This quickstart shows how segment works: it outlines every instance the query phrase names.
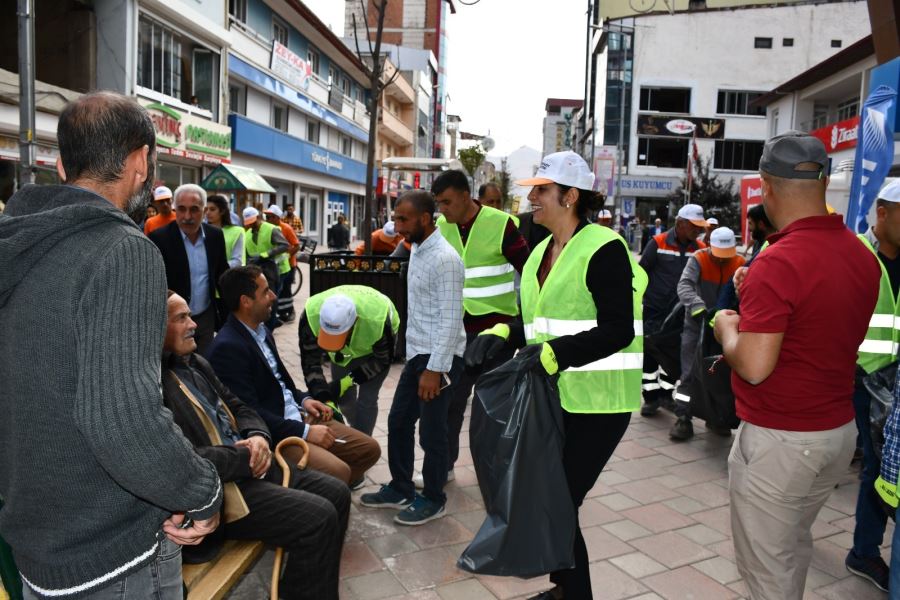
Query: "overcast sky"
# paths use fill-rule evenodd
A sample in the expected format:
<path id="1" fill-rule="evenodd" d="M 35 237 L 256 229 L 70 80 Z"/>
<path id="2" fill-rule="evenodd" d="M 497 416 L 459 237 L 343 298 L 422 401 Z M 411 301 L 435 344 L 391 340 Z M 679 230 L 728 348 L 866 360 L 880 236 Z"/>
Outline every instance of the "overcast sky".
<path id="1" fill-rule="evenodd" d="M 524 144 L 541 151 L 544 108 L 547 97 L 582 98 L 584 91 L 586 0 L 479 0 L 475 5 L 467 6 L 456 0 L 457 13 L 448 15 L 448 113 L 461 116 L 461 130 L 482 135 L 489 133 L 497 144 L 491 155 L 506 155 Z M 340 0 L 302 0 L 339 35 L 343 35 L 344 2 Z"/>

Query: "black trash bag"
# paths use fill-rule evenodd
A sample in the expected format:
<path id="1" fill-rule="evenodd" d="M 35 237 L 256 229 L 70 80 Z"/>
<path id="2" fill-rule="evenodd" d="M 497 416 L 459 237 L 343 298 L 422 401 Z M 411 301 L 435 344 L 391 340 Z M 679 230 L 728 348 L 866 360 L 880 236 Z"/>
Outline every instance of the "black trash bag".
<path id="1" fill-rule="evenodd" d="M 882 453 L 885 440 L 884 435 L 884 427 L 892 409 L 895 384 L 898 366 L 898 362 L 896 361 L 884 367 L 862 377 L 862 382 L 870 397 L 869 416 L 870 433 L 875 453 L 880 463 L 882 457 Z"/>
<path id="2" fill-rule="evenodd" d="M 487 516 L 480 529 L 456 563 L 459 568 L 473 573 L 527 578 L 574 566 L 574 541 L 576 529 L 576 512 L 572 503 L 562 463 L 565 438 L 561 407 L 555 379 L 535 373 L 532 369 L 538 360 L 536 356 L 525 359 L 518 356 L 480 377 L 475 387 L 475 402 L 480 403 L 481 410 L 474 410 L 470 433 L 470 446 Z"/>
<path id="3" fill-rule="evenodd" d="M 680 351 L 685 308 L 681 303 L 677 303 L 662 323 L 655 327 L 653 323 L 645 322 L 644 343 L 644 352 L 654 358 L 673 381 L 680 377 L 681 369 Z"/>
<path id="4" fill-rule="evenodd" d="M 735 401 L 731 383 L 731 369 L 722 356 L 722 347 L 715 339 L 713 330 L 704 319 L 701 329 L 695 357 L 695 374 L 691 394 L 691 415 L 705 420 L 713 426 L 724 429 L 736 429 L 741 423 L 736 414 Z"/>

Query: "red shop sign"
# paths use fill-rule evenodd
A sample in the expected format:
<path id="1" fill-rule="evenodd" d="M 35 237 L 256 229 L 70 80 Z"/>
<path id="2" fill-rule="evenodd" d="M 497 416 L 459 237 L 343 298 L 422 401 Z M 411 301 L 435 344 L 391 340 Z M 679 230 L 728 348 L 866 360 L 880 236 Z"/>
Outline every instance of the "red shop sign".
<path id="1" fill-rule="evenodd" d="M 810 134 L 820 139 L 825 144 L 828 154 L 836 151 L 855 147 L 857 145 L 858 129 L 860 119 L 859 115 L 855 117 L 828 125 L 810 132 Z"/>

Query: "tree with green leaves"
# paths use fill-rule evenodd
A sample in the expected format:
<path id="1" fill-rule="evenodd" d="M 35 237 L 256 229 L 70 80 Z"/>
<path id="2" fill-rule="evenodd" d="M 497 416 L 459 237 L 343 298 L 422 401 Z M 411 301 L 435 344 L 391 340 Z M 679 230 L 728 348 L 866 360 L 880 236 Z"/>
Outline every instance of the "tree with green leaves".
<path id="1" fill-rule="evenodd" d="M 501 161 L 501 169 L 493 177 L 492 182 L 498 185 L 501 193 L 501 205 L 504 210 L 506 210 L 510 208 L 512 204 L 512 198 L 510 194 L 511 180 L 511 175 L 508 170 L 507 159 L 503 158 Z"/>
<path id="2" fill-rule="evenodd" d="M 720 180 L 718 174 L 711 172 L 712 157 L 704 159 L 693 161 L 693 178 L 689 185 L 687 176 L 683 177 L 679 188 L 669 196 L 669 200 L 674 202 L 678 206 L 688 203 L 698 204 L 704 208 L 704 214 L 708 217 L 716 217 L 721 225 L 726 226 L 736 231 L 740 229 L 740 196 L 735 190 L 735 181 L 729 178 L 727 182 Z M 690 197 L 686 194 L 690 187 Z"/>
<path id="3" fill-rule="evenodd" d="M 480 144 L 476 144 L 470 147 L 458 150 L 458 158 L 469 175 L 473 176 L 478 168 L 485 160 L 486 154 Z"/>

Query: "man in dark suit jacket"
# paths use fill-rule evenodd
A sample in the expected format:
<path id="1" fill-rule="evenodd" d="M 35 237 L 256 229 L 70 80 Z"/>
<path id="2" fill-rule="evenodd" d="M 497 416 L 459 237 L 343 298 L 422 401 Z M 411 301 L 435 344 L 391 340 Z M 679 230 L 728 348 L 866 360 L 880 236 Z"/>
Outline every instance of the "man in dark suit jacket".
<path id="1" fill-rule="evenodd" d="M 198 454 L 213 463 L 225 488 L 222 524 L 198 546 L 184 546 L 183 551 L 186 562 L 202 562 L 215 557 L 225 540 L 258 540 L 287 549 L 289 556 L 282 578 L 281 597 L 294 599 L 338 598 L 338 579 L 341 551 L 348 520 L 350 500 L 346 484 L 317 471 L 292 469 L 290 487 L 281 487 L 282 471 L 271 459 L 269 431 L 261 418 L 222 384 L 207 361 L 197 354 L 194 336 L 196 328 L 186 301 L 170 290 L 168 301 L 168 319 L 162 365 L 163 401 Z"/>
<path id="2" fill-rule="evenodd" d="M 228 266 L 225 250 L 225 240 L 221 229 L 202 223 L 206 202 L 206 191 L 193 183 L 177 187 L 174 193 L 176 221 L 153 231 L 147 236 L 160 248 L 165 264 L 168 287 L 187 300 L 197 326 L 196 340 L 200 353 L 204 352 L 212 340 L 214 333 L 222 324 L 225 314 L 217 294 L 217 281 Z"/>
<path id="3" fill-rule="evenodd" d="M 280 358 L 273 336 L 265 325 L 276 298 L 259 266 L 249 265 L 230 269 L 220 279 L 220 287 L 225 306 L 231 313 L 210 347 L 207 356 L 217 375 L 228 388 L 263 417 L 275 443 L 286 437 L 295 436 L 305 439 L 310 447 L 309 466 L 334 476 L 356 488 L 364 484 L 364 473 L 379 459 L 381 452 L 378 442 L 369 436 L 332 419 L 331 408 L 297 389 Z"/>

